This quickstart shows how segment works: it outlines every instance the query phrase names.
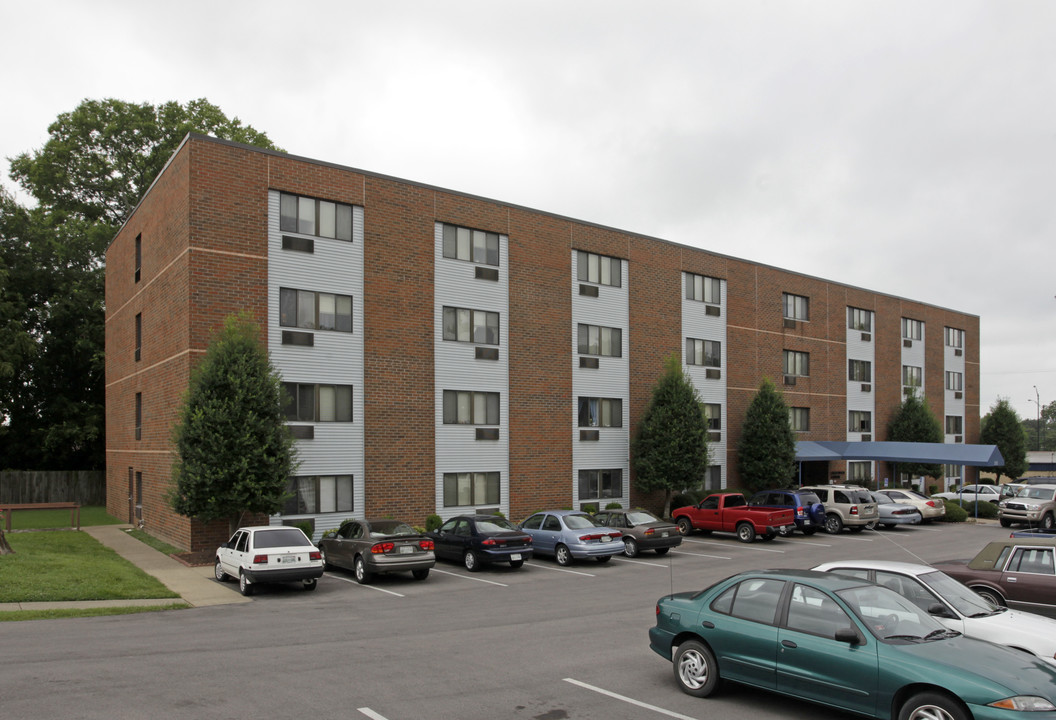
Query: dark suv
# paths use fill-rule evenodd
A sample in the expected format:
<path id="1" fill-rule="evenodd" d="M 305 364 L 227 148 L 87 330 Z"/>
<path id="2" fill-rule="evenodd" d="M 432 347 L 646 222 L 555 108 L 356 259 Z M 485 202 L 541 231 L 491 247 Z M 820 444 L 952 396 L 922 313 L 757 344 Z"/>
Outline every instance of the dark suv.
<path id="1" fill-rule="evenodd" d="M 817 530 L 825 528 L 826 516 L 825 508 L 815 492 L 796 489 L 786 490 L 769 490 L 756 493 L 750 500 L 749 505 L 757 507 L 781 509 L 793 509 L 795 518 L 795 528 L 807 535 L 813 535 Z M 781 534 L 785 535 L 790 534 L 790 530 Z"/>

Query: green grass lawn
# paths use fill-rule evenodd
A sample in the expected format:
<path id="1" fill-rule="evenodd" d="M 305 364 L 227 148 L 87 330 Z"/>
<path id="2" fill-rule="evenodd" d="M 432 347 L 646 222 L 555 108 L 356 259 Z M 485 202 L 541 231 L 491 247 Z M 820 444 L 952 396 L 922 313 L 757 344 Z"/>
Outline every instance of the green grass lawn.
<path id="1" fill-rule="evenodd" d="M 70 510 L 17 510 L 12 513 L 12 530 L 29 529 L 70 528 Z M 89 526 L 119 524 L 125 522 L 107 514 L 104 506 L 82 506 L 80 510 L 80 520 L 81 526 Z"/>

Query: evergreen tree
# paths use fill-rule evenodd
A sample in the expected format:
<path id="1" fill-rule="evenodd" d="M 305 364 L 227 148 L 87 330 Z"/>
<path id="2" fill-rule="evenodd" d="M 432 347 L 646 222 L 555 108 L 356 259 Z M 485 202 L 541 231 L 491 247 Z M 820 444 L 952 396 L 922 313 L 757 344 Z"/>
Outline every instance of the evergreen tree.
<path id="1" fill-rule="evenodd" d="M 672 354 L 665 359 L 663 374 L 654 388 L 650 404 L 644 415 L 632 444 L 632 456 L 637 488 L 645 492 L 663 490 L 665 494 L 663 516 L 669 516 L 673 492 L 701 486 L 705 478 L 708 465 L 707 427 L 700 398 L 689 377 L 684 373 L 678 355 Z"/>
<path id="2" fill-rule="evenodd" d="M 983 419 L 980 442 L 984 444 L 997 446 L 1004 459 L 1004 466 L 992 468 L 999 483 L 1002 475 L 1006 475 L 1012 479 L 1019 478 L 1027 469 L 1027 438 L 1018 415 L 1010 404 L 1007 398 L 1000 398 Z"/>
<path id="3" fill-rule="evenodd" d="M 204 358 L 194 371 L 174 431 L 174 440 L 178 455 L 174 468 L 176 485 L 168 500 L 177 513 L 203 521 L 227 519 L 233 532 L 242 513 L 271 514 L 279 512 L 288 496 L 287 485 L 294 468 L 294 443 L 286 424 L 285 409 L 286 397 L 279 377 L 258 339 L 259 329 L 247 316 L 228 316 L 220 333 L 212 340 Z"/>
<path id="4" fill-rule="evenodd" d="M 889 424 L 887 440 L 901 442 L 940 443 L 944 442 L 944 432 L 941 424 L 931 411 L 926 399 L 919 398 L 915 392 L 906 396 L 898 412 Z M 922 476 L 929 476 L 937 479 L 942 477 L 944 468 L 939 464 L 915 463 L 899 463 L 899 469 L 915 477 Z"/>
<path id="5" fill-rule="evenodd" d="M 796 474 L 796 448 L 787 404 L 770 379 L 766 377 L 748 408 L 738 449 L 739 472 L 742 485 L 752 492 L 788 485 L 794 481 Z"/>

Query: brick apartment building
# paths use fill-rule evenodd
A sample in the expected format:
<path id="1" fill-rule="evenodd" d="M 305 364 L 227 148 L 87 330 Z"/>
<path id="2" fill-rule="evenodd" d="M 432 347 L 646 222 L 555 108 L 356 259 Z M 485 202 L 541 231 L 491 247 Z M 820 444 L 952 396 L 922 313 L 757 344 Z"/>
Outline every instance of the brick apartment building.
<path id="1" fill-rule="evenodd" d="M 226 538 L 227 523 L 202 524 L 173 514 L 164 498 L 172 483 L 172 427 L 192 368 L 227 315 L 247 309 L 261 326 L 269 352 L 293 400 L 287 412 L 301 460 L 286 509 L 272 523 L 313 519 L 317 535 L 349 516 L 395 516 L 420 525 L 431 512 L 446 517 L 472 509 L 498 509 L 516 521 L 545 506 L 658 504 L 633 489 L 629 443 L 668 355 L 678 352 L 709 414 L 712 466 L 703 482 L 708 488 L 737 487 L 736 447 L 747 408 L 763 378 L 773 378 L 791 408 L 796 435 L 803 440 L 881 440 L 906 391 L 923 393 L 937 417 L 945 420 L 947 442 L 975 442 L 979 433 L 979 320 L 976 316 L 531 209 L 323 162 L 190 134 L 108 247 L 106 285 L 107 510 L 181 547 L 206 550 Z M 857 481 L 888 477 L 893 469 L 880 462 L 805 463 L 804 478 L 812 482 Z M 973 469 L 948 467 L 952 479 Z"/>

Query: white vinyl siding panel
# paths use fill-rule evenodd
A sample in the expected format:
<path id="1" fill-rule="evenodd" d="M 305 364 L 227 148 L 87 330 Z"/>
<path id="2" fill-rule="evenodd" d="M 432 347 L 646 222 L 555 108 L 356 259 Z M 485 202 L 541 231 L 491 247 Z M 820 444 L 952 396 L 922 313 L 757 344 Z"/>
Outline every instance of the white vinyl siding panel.
<path id="1" fill-rule="evenodd" d="M 851 411 L 869 411 L 874 419 L 873 440 L 877 438 L 875 423 L 875 398 L 877 391 L 877 368 L 875 356 L 875 332 L 867 333 L 869 340 L 862 340 L 863 331 L 847 328 L 846 335 L 847 359 L 867 361 L 871 363 L 872 381 L 866 384 L 871 388 L 867 391 L 863 391 L 861 381 L 852 381 L 848 379 L 848 368 L 846 362 L 844 370 L 847 392 L 847 415 Z M 846 432 L 846 441 L 861 441 L 863 432 Z M 871 313 L 871 327 L 875 329 L 876 325 L 875 313 Z M 901 383 L 900 374 L 897 382 Z M 849 422 L 844 424 L 849 428 Z"/>
<path id="2" fill-rule="evenodd" d="M 274 365 L 285 382 L 350 385 L 353 389 L 353 421 L 349 423 L 315 423 L 315 439 L 296 441 L 298 460 L 297 476 L 354 475 L 353 516 L 363 517 L 364 496 L 363 287 L 363 258 L 364 216 L 362 207 L 353 207 L 353 242 L 313 236 L 314 253 L 282 250 L 282 236 L 299 234 L 279 229 L 279 192 L 270 190 L 268 229 L 268 350 Z M 314 347 L 282 346 L 281 332 L 300 329 L 279 327 L 279 289 L 283 287 L 352 296 L 352 332 L 312 331 Z M 331 522 L 335 528 L 348 514 L 317 516 L 317 534 Z"/>
<path id="3" fill-rule="evenodd" d="M 435 495 L 436 512 L 444 519 L 472 510 L 475 506 L 444 507 L 443 474 L 448 473 L 479 472 L 500 472 L 500 511 L 509 515 L 509 311 L 508 288 L 508 236 L 499 233 L 499 266 L 494 266 L 443 257 L 443 223 L 436 223 L 434 231 L 434 302 L 433 345 L 434 349 Z M 499 393 L 499 440 L 476 440 L 476 429 L 492 425 L 443 425 L 443 393 L 444 389 Z M 499 313 L 499 346 L 468 342 L 444 341 L 443 336 L 443 310 L 445 306 Z M 498 281 L 475 278 L 475 270 L 477 266 L 498 270 Z M 476 359 L 477 347 L 498 350 L 498 360 Z"/>
<path id="4" fill-rule="evenodd" d="M 966 417 L 966 387 L 962 387 L 959 399 L 956 391 L 945 389 L 945 380 L 943 384 L 944 392 L 944 415 Z M 963 349 L 961 349 L 961 354 L 957 355 L 956 348 L 944 346 L 944 377 L 946 372 L 956 372 L 962 374 L 962 386 L 966 385 L 967 380 L 966 365 Z M 945 436 L 946 442 L 953 442 L 956 435 L 949 434 Z M 962 442 L 964 437 L 962 432 Z"/>
<path id="5" fill-rule="evenodd" d="M 921 368 L 920 378 L 921 384 L 917 391 L 919 397 L 925 397 L 927 371 L 925 361 L 925 344 L 928 328 L 922 321 L 920 325 L 921 338 L 912 340 L 912 347 L 906 347 L 903 341 L 901 351 L 901 365 Z M 900 391 L 901 393 L 902 371 L 900 367 L 899 374 Z"/>
<path id="6" fill-rule="evenodd" d="M 727 356 L 728 351 L 727 332 L 727 281 L 720 279 L 720 316 L 707 315 L 707 304 L 687 298 L 687 280 L 693 276 L 681 271 L 681 276 L 682 320 L 680 345 L 682 354 L 683 368 L 697 390 L 702 402 L 709 404 L 718 404 L 721 408 L 721 440 L 708 442 L 710 464 L 721 466 L 721 488 L 727 487 L 727 469 L 726 465 L 729 430 L 727 388 L 728 367 Z M 720 378 L 707 378 L 707 367 L 686 364 L 686 338 L 716 341 L 721 344 Z"/>

